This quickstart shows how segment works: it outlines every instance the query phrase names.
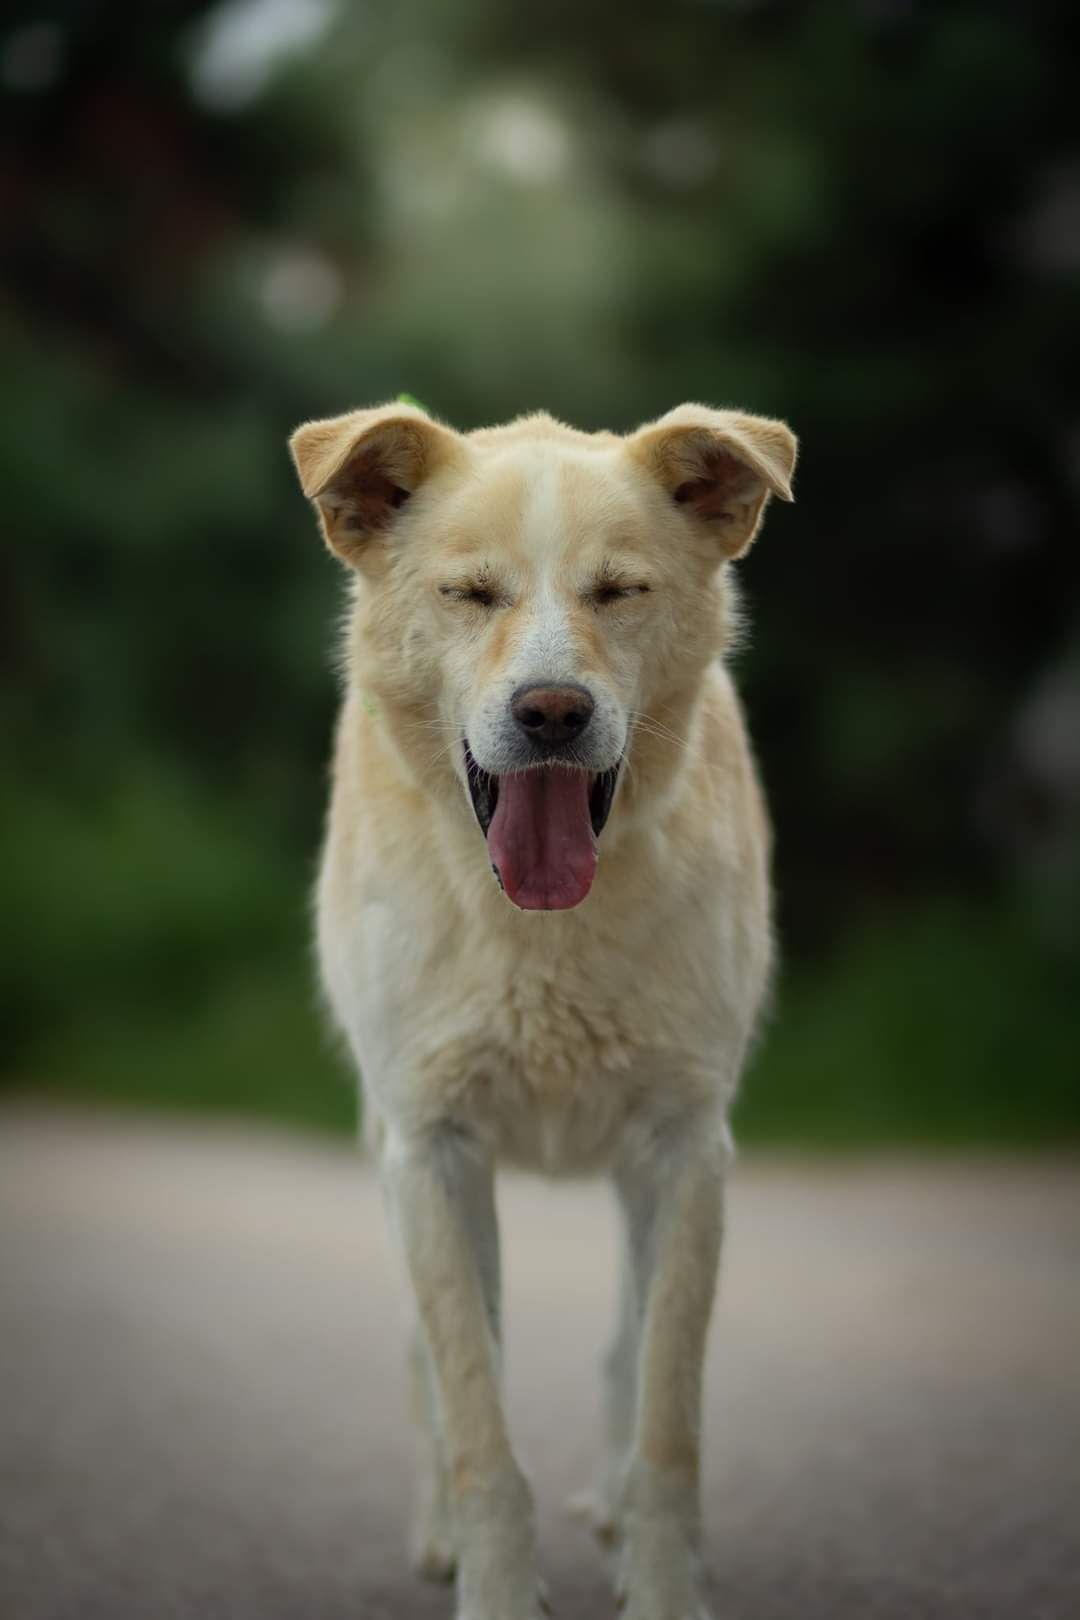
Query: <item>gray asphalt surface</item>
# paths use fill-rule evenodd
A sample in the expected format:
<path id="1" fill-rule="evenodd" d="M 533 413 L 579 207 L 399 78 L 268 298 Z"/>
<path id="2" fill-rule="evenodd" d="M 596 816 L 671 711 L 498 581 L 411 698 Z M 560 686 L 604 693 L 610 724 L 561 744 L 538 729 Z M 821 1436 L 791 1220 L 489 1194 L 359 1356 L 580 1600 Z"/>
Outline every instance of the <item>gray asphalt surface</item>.
<path id="1" fill-rule="evenodd" d="M 410 1451 L 397 1279 L 372 1178 L 350 1151 L 261 1134 L 6 1110 L 0 1117 L 0 1615 L 5 1620 L 293 1620 L 419 1620 L 451 1614 L 451 1594 L 416 1582 L 406 1563 Z M 1080 1178 L 1075 1164 L 791 1164 L 745 1160 L 734 1174 L 724 1284 L 710 1353 L 705 1504 L 710 1593 L 717 1620 L 936 1620 L 1074 1620 L 1080 1613 Z M 557 1620 L 594 1620 L 614 1614 L 604 1556 L 561 1505 L 590 1476 L 599 1424 L 595 1366 L 612 1308 L 613 1219 L 602 1187 L 510 1179 L 503 1186 L 511 1420 L 538 1496 L 543 1559 Z"/>

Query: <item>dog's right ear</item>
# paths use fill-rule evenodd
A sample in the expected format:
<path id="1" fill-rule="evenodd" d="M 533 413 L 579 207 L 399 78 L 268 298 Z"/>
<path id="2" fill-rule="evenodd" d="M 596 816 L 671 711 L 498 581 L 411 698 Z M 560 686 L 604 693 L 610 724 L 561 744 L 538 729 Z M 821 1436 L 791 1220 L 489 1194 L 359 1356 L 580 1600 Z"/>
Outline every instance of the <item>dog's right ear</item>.
<path id="1" fill-rule="evenodd" d="M 436 468 L 462 452 L 460 436 L 434 421 L 420 407 L 397 403 L 303 424 L 292 433 L 289 444 L 303 493 L 314 503 L 327 544 L 349 566 L 359 566 L 371 539 L 390 530 L 400 508 Z"/>

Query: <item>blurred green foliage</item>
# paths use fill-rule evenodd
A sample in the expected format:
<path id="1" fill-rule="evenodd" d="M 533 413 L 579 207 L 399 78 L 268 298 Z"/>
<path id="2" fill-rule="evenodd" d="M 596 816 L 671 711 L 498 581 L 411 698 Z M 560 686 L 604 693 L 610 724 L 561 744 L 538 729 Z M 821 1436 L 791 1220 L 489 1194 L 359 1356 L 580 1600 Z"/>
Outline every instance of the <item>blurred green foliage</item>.
<path id="1" fill-rule="evenodd" d="M 775 814 L 785 972 L 736 1122 L 746 1139 L 791 1142 L 1053 1143 L 1080 1133 L 1080 562 L 1076 543 L 1080 215 L 1073 7 L 875 0 L 507 7 L 490 0 L 348 4 L 309 0 L 86 4 L 9 7 L 0 29 L 0 246 L 0 461 L 7 525 L 0 565 L 3 1078 L 10 1086 L 347 1126 L 355 1111 L 347 1072 L 320 1026 L 308 956 L 307 894 L 318 838 L 334 692 L 331 645 L 341 586 L 295 488 L 283 441 L 296 420 L 413 391 L 461 428 L 543 406 L 583 426 L 629 427 L 687 397 L 785 415 L 804 439 L 796 509 L 775 514 L 742 572 L 754 628 L 738 667 Z"/>

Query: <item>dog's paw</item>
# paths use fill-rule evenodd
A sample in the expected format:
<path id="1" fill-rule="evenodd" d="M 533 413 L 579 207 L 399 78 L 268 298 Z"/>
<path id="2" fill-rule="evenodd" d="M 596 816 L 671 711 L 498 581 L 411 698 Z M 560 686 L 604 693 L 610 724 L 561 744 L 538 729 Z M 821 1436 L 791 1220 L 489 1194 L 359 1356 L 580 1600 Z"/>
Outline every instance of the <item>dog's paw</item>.
<path id="1" fill-rule="evenodd" d="M 551 1620 L 552 1610 L 545 1582 L 535 1577 L 530 1585 L 514 1582 L 505 1584 L 500 1591 L 498 1583 L 493 1583 L 482 1593 L 459 1593 L 459 1607 L 455 1620 Z"/>
<path id="2" fill-rule="evenodd" d="M 418 1536 L 413 1539 L 411 1550 L 411 1562 L 415 1573 L 425 1580 L 445 1584 L 453 1580 L 457 1566 L 457 1557 L 455 1549 L 449 1540 L 434 1537 L 422 1538 Z"/>
<path id="3" fill-rule="evenodd" d="M 663 1566 L 641 1569 L 628 1568 L 624 1562 L 618 1577 L 615 1594 L 616 1607 L 621 1620 L 711 1620 L 710 1613 L 702 1599 L 696 1573 L 686 1566 Z"/>
<path id="4" fill-rule="evenodd" d="M 460 1608 L 455 1620 L 551 1620 L 552 1612 L 546 1589 L 542 1582 L 537 1582 L 535 1600 L 527 1602 L 525 1607 L 504 1608 L 501 1602 L 494 1608 L 478 1607 Z"/>
<path id="5" fill-rule="evenodd" d="M 618 1534 L 618 1519 L 614 1507 L 598 1489 L 588 1487 L 571 1496 L 566 1503 L 567 1510 L 571 1516 L 586 1527 L 605 1548 L 610 1548 L 615 1544 Z"/>
<path id="6" fill-rule="evenodd" d="M 623 1580 L 616 1586 L 615 1602 L 619 1620 L 712 1620 L 711 1614 L 702 1600 L 695 1581 L 686 1582 L 677 1578 L 672 1581 L 661 1576 L 638 1581 L 628 1587 Z"/>
<path id="7" fill-rule="evenodd" d="M 680 1608 L 674 1609 L 662 1602 L 659 1606 L 646 1600 L 638 1601 L 632 1599 L 616 1605 L 620 1620 L 712 1620 L 710 1613 L 698 1603 L 688 1609 Z"/>
<path id="8" fill-rule="evenodd" d="M 620 1547 L 616 1573 L 616 1605 L 622 1620 L 711 1620 L 702 1597 L 700 1559 L 687 1547 L 684 1528 L 677 1523 L 660 1521 L 627 1525 L 626 1537 Z"/>
<path id="9" fill-rule="evenodd" d="M 696 1493 L 689 1482 L 664 1475 L 640 1462 L 627 1472 L 620 1503 L 622 1517 L 616 1576 L 616 1600 L 622 1620 L 711 1620 L 703 1596 Z"/>
<path id="10" fill-rule="evenodd" d="M 451 1582 L 456 1572 L 458 1559 L 449 1513 L 440 1503 L 430 1503 L 420 1512 L 415 1522 L 410 1547 L 411 1564 L 415 1572 L 423 1579 L 439 1583 Z"/>
<path id="11" fill-rule="evenodd" d="M 489 1478 L 457 1499 L 455 1513 L 459 1555 L 457 1578 L 458 1620 L 544 1620 L 545 1602 L 538 1582 L 531 1492 L 523 1475 L 514 1465 Z"/>

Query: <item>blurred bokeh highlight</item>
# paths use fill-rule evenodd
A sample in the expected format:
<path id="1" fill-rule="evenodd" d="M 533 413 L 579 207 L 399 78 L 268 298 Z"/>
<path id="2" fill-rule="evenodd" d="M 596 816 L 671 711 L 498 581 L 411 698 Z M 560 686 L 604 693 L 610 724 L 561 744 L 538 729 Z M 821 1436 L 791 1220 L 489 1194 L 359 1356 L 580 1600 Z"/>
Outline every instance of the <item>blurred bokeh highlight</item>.
<path id="1" fill-rule="evenodd" d="M 493 0 L 227 0 L 223 3 L 86 3 L 7 7 L 0 30 L 0 446 L 5 514 L 0 573 L 2 1079 L 13 1091 L 238 1114 L 348 1130 L 356 1109 L 350 1076 L 324 1031 L 312 987 L 307 907 L 325 790 L 342 576 L 322 550 L 283 449 L 296 421 L 409 392 L 462 429 L 542 406 L 582 427 L 629 428 L 687 398 L 788 418 L 804 443 L 796 507 L 775 512 L 741 573 L 750 621 L 737 668 L 773 809 L 784 963 L 771 1024 L 748 1076 L 736 1124 L 742 1140 L 794 1144 L 1054 1145 L 1080 1136 L 1080 161 L 1075 112 L 1080 19 L 1074 7 L 882 0 L 512 6 Z"/>

